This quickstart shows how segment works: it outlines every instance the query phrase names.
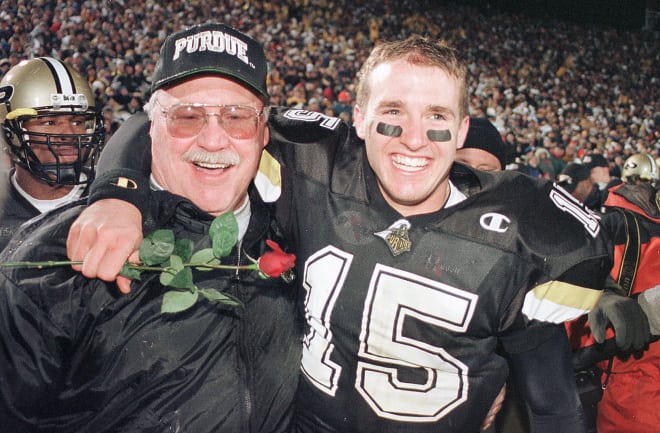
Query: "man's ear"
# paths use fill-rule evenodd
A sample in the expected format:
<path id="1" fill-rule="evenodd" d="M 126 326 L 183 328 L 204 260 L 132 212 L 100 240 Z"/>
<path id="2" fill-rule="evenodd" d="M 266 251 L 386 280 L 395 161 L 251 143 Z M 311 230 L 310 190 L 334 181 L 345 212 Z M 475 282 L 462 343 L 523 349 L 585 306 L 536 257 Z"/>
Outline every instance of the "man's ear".
<path id="1" fill-rule="evenodd" d="M 361 109 L 359 105 L 355 104 L 353 108 L 353 121 L 358 137 L 364 140 L 366 135 L 365 130 L 366 126 L 365 113 Z"/>
<path id="2" fill-rule="evenodd" d="M 458 134 L 458 138 L 456 144 L 456 149 L 459 149 L 463 147 L 466 138 L 468 133 L 469 127 L 469 116 L 465 116 L 461 121 L 459 125 Z"/>
<path id="3" fill-rule="evenodd" d="M 262 149 L 266 147 L 268 144 L 270 140 L 270 131 L 268 125 L 266 125 L 264 129 L 264 135 L 262 145 Z"/>

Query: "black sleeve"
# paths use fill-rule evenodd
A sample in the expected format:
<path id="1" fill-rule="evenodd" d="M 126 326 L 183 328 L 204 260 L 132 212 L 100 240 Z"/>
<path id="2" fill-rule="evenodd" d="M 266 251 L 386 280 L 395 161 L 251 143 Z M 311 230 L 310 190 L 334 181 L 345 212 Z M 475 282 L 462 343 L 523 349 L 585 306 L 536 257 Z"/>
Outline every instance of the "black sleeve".
<path id="1" fill-rule="evenodd" d="M 101 153 L 97 169 L 97 176 L 90 188 L 88 203 L 92 203 L 101 199 L 114 198 L 125 200 L 136 206 L 143 214 L 147 205 L 150 191 L 149 182 L 151 167 L 151 142 L 149 134 L 149 127 L 150 123 L 146 114 L 141 112 L 128 118 L 113 135 Z"/>
<path id="2" fill-rule="evenodd" d="M 571 360 L 571 355 L 566 332 L 563 324 L 546 324 L 534 326 L 533 336 L 539 343 L 534 349 L 509 354 L 512 368 L 512 372 L 519 387 L 519 391 L 527 402 L 532 412 L 533 432 L 538 433 L 586 433 L 586 427 L 582 408 L 577 391 Z M 543 328 L 543 338 L 540 339 L 539 326 Z"/>
<path id="3" fill-rule="evenodd" d="M 0 275 L 0 286 L 3 290 L 0 299 L 0 390 L 0 417 L 3 431 L 19 433 L 37 432 L 37 423 L 44 409 L 56 404 L 53 400 L 58 396 L 57 386 L 63 379 L 60 374 L 65 370 L 58 343 L 66 340 L 60 328 L 51 319 L 47 312 L 37 304 L 16 284 L 4 275 Z M 32 277 L 26 285 L 32 287 L 37 279 Z M 46 273 L 43 279 L 48 279 L 50 274 Z M 2 257 L 13 257 L 6 254 Z"/>

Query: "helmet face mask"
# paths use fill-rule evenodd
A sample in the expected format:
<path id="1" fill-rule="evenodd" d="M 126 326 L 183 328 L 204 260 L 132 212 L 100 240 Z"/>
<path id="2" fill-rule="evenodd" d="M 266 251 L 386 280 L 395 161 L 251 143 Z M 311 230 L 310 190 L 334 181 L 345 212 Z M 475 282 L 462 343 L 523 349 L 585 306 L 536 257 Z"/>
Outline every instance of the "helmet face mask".
<path id="1" fill-rule="evenodd" d="M 637 183 L 639 181 L 652 183 L 651 185 L 655 186 L 658 180 L 659 175 L 657 165 L 654 159 L 650 155 L 644 154 L 634 154 L 626 160 L 622 168 L 621 177 L 626 183 L 633 184 Z"/>
<path id="2" fill-rule="evenodd" d="M 14 161 L 29 170 L 32 175 L 46 182 L 65 185 L 86 183 L 94 178 L 93 168 L 103 141 L 103 126 L 98 124 L 99 120 L 95 113 L 72 114 L 59 112 L 47 112 L 33 116 L 23 116 L 15 120 L 6 121 L 4 127 L 5 137 L 10 143 L 19 142 L 19 146 L 11 145 L 9 150 Z M 49 132 L 57 129 L 68 133 Z"/>
<path id="3" fill-rule="evenodd" d="M 50 58 L 39 58 L 23 62 L 10 70 L 0 83 L 0 115 L 5 143 L 5 150 L 16 164 L 26 169 L 35 177 L 51 184 L 71 185 L 88 183 L 93 180 L 95 163 L 104 143 L 105 133 L 102 116 L 95 111 L 93 94 L 86 80 L 71 68 L 58 60 Z"/>

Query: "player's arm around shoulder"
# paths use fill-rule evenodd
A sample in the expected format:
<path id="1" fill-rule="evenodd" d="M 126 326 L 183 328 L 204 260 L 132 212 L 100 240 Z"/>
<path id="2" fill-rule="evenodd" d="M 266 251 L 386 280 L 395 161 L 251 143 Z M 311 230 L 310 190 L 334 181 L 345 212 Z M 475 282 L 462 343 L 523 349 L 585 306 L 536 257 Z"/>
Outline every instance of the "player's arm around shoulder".
<path id="1" fill-rule="evenodd" d="M 537 181 L 522 175 L 511 175 L 504 189 L 516 226 L 515 249 L 536 271 L 527 284 L 523 312 L 528 320 L 537 320 L 541 322 L 558 323 L 574 319 L 586 313 L 596 305 L 600 297 L 612 264 L 612 252 L 610 240 L 601 226 L 599 216 L 588 209 L 562 189 L 546 181 Z"/>

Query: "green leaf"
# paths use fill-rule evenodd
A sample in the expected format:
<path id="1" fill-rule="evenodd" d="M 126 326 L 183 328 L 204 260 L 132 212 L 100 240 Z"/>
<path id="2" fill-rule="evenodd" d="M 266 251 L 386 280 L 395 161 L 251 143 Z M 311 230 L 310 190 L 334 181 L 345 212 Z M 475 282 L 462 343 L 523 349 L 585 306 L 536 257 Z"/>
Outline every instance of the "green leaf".
<path id="1" fill-rule="evenodd" d="M 222 303 L 227 305 L 240 307 L 243 306 L 242 302 L 238 299 L 233 296 L 227 294 L 219 291 L 216 289 L 199 289 L 199 291 L 204 297 L 210 301 Z"/>
<path id="2" fill-rule="evenodd" d="M 184 268 L 183 263 L 180 257 L 176 256 L 170 256 L 169 260 L 165 269 L 161 272 L 160 281 L 163 286 L 169 286 L 171 281 L 172 281 L 177 273 Z"/>
<path id="3" fill-rule="evenodd" d="M 119 274 L 134 280 L 141 280 L 141 275 L 142 271 L 137 269 L 131 268 L 129 264 L 130 263 L 124 263 L 121 270 Z"/>
<path id="4" fill-rule="evenodd" d="M 238 225 L 233 212 L 228 212 L 215 218 L 210 226 L 209 235 L 211 238 L 213 251 L 216 258 L 221 258 L 226 256 L 229 254 L 236 243 L 238 238 Z"/>
<path id="5" fill-rule="evenodd" d="M 207 248 L 198 251 L 193 254 L 190 259 L 190 263 L 193 265 L 200 264 L 219 265 L 222 262 L 217 258 L 215 256 L 212 248 Z M 208 271 L 212 270 L 212 268 L 201 266 L 196 266 L 195 270 Z"/>
<path id="6" fill-rule="evenodd" d="M 141 243 L 139 251 L 141 261 L 148 266 L 160 264 L 166 261 L 174 251 L 175 239 L 174 234 L 172 230 L 156 230 L 145 238 Z"/>
<path id="7" fill-rule="evenodd" d="M 169 286 L 177 288 L 185 289 L 186 288 L 190 289 L 190 288 L 194 287 L 193 277 L 191 268 L 187 267 L 178 272 L 170 282 Z"/>
<path id="8" fill-rule="evenodd" d="M 189 239 L 180 239 L 176 240 L 173 254 L 181 257 L 184 262 L 189 261 L 194 249 L 194 242 Z"/>
<path id="9" fill-rule="evenodd" d="M 175 255 L 170 256 L 169 264 L 166 270 L 161 273 L 160 279 L 161 285 L 184 289 L 191 289 L 194 287 L 193 280 L 192 271 L 189 267 L 185 267 L 181 258 Z"/>
<path id="10" fill-rule="evenodd" d="M 195 304 L 199 296 L 198 291 L 190 292 L 192 291 L 184 291 L 172 290 L 174 291 L 169 291 L 164 294 L 161 306 L 161 313 L 175 313 L 187 310 Z"/>

